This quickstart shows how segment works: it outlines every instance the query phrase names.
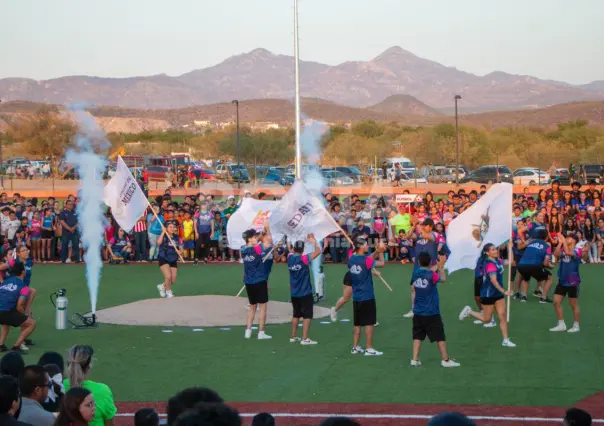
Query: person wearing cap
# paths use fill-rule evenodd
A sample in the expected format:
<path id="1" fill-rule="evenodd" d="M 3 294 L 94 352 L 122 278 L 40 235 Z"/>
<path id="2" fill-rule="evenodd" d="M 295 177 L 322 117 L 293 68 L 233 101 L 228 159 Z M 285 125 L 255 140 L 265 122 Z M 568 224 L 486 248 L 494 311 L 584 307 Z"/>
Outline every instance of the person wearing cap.
<path id="1" fill-rule="evenodd" d="M 426 218 L 421 225 L 414 225 L 411 231 L 411 239 L 415 240 L 414 259 L 414 264 L 412 276 L 420 267 L 418 255 L 422 252 L 427 252 L 430 256 L 432 262 L 431 267 L 437 264 L 438 260 L 438 253 L 444 242 L 442 238 L 438 233 L 434 232 L 434 223 L 432 219 Z M 415 294 L 415 290 L 413 284 L 413 280 L 411 280 L 411 300 L 413 305 Z M 413 308 L 403 316 L 406 318 L 413 318 Z"/>
<path id="2" fill-rule="evenodd" d="M 269 300 L 268 292 L 267 271 L 263 261 L 262 253 L 269 248 L 260 243 L 258 237 L 262 234 L 252 229 L 243 232 L 243 238 L 246 244 L 241 250 L 241 257 L 243 261 L 244 269 L 244 275 L 243 279 L 248 297 L 250 307 L 248 313 L 247 324 L 244 336 L 248 340 L 252 335 L 252 327 L 257 308 L 258 308 L 260 317 L 259 319 L 258 336 L 259 341 L 273 338 L 265 333 L 265 325 L 267 313 L 267 304 Z M 265 223 L 265 234 L 271 234 L 267 223 Z"/>
<path id="3" fill-rule="evenodd" d="M 378 356 L 384 354 L 374 349 L 373 344 L 374 327 L 376 323 L 376 317 L 377 311 L 373 284 L 372 273 L 379 274 L 377 271 L 373 272 L 373 267 L 384 267 L 384 252 L 387 248 L 382 242 L 377 246 L 375 252 L 370 255 L 367 255 L 369 247 L 367 241 L 362 238 L 356 238 L 354 254 L 349 258 L 348 265 L 352 284 L 353 316 L 354 328 L 352 354 L 365 354 L 365 356 Z M 360 345 L 361 328 L 365 328 L 366 340 L 366 349 L 364 350 Z"/>
<path id="4" fill-rule="evenodd" d="M 309 331 L 313 315 L 313 291 L 310 278 L 310 265 L 321 253 L 321 249 L 313 234 L 308 234 L 308 241 L 312 243 L 314 247 L 314 251 L 309 254 L 303 254 L 305 245 L 305 241 L 298 241 L 294 243 L 293 252 L 288 255 L 287 260 L 288 270 L 289 268 L 291 301 L 293 310 L 292 321 L 292 334 L 290 339 L 290 343 L 299 343 L 302 345 L 313 345 L 318 343 L 309 338 Z M 301 317 L 303 321 L 302 339 L 297 336 L 298 325 Z"/>
<path id="5" fill-rule="evenodd" d="M 549 331 L 556 332 L 567 331 L 570 333 L 575 333 L 580 331 L 580 311 L 578 303 L 579 290 L 581 281 L 579 270 L 583 253 L 581 248 L 575 248 L 578 238 L 576 234 L 570 233 L 565 238 L 560 237 L 553 256 L 560 258 L 560 266 L 558 272 L 558 283 L 554 291 L 553 302 L 558 322 L 559 323 Z M 572 327 L 568 331 L 563 315 L 563 310 L 561 304 L 563 300 L 567 295 L 573 314 L 574 322 Z"/>
<path id="6" fill-rule="evenodd" d="M 550 244 L 545 241 L 547 234 L 547 230 L 537 230 L 528 244 L 517 266 L 522 279 L 521 286 L 521 302 L 526 302 L 529 283 L 532 277 L 538 281 L 537 288 L 533 295 L 540 298 L 540 303 L 553 303 L 547 296 L 552 284 L 552 277 L 549 269 L 553 268 L 551 261 L 551 257 L 552 253 Z"/>

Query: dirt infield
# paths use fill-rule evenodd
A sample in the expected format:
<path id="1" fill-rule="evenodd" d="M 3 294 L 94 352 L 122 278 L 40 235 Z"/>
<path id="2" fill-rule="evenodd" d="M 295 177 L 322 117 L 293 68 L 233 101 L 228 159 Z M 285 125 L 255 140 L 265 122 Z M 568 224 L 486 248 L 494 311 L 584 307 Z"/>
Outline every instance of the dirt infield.
<path id="1" fill-rule="evenodd" d="M 98 322 L 111 324 L 126 325 L 177 326 L 195 326 L 200 327 L 223 326 L 246 326 L 247 314 L 247 298 L 241 297 L 214 295 L 205 295 L 201 296 L 194 296 L 176 297 L 172 299 L 164 299 L 160 298 L 148 299 L 97 311 Z M 268 303 L 267 324 L 280 324 L 290 322 L 292 315 L 292 309 L 289 303 L 272 301 Z M 321 318 L 329 315 L 330 309 L 314 306 L 314 318 Z"/>
<path id="2" fill-rule="evenodd" d="M 316 426 L 326 417 L 336 415 L 353 417 L 363 425 L 391 426 L 396 425 L 416 426 L 425 425 L 430 417 L 435 414 L 447 411 L 457 411 L 469 416 L 480 426 L 512 424 L 516 426 L 547 426 L 561 423 L 566 407 L 459 405 L 427 404 L 364 404 L 318 403 L 309 404 L 293 403 L 248 403 L 236 402 L 231 404 L 242 416 L 244 425 L 251 425 L 251 419 L 257 412 L 266 411 L 274 415 L 279 426 L 287 425 L 298 426 Z M 114 424 L 118 426 L 132 425 L 132 417 L 139 408 L 154 407 L 161 413 L 165 413 L 165 403 L 118 403 L 118 416 Z M 586 410 L 592 415 L 594 424 L 604 424 L 604 394 L 600 393 L 578 402 L 575 406 Z"/>

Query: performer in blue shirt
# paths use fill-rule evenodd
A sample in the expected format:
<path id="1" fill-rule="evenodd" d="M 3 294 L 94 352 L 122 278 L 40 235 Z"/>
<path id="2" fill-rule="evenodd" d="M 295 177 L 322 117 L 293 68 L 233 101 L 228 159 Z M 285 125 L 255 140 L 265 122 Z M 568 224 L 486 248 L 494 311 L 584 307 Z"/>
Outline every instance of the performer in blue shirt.
<path id="1" fill-rule="evenodd" d="M 20 334 L 11 350 L 23 353 L 29 352 L 29 348 L 25 345 L 25 341 L 33 332 L 36 326 L 36 321 L 25 313 L 25 307 L 29 292 L 29 287 L 25 285 L 24 280 L 26 272 L 24 263 L 16 262 L 8 271 L 9 275 L 0 285 L 0 325 L 2 325 L 2 332 L 0 338 L 0 351 L 4 352 L 8 350 L 5 343 L 8 333 L 7 327 L 21 327 Z"/>
<path id="2" fill-rule="evenodd" d="M 182 251 L 182 240 L 180 240 L 176 225 L 172 222 L 168 222 L 162 233 L 158 238 L 157 243 L 159 248 L 158 259 L 159 266 L 164 278 L 164 282 L 157 287 L 161 297 L 173 298 L 172 286 L 175 284 L 177 277 L 177 262 Z"/>
<path id="3" fill-rule="evenodd" d="M 521 258 L 518 264 L 518 271 L 522 277 L 521 290 L 521 301 L 526 303 L 527 299 L 528 286 L 531 278 L 535 278 L 538 282 L 537 290 L 534 292 L 534 296 L 540 298 L 540 303 L 552 303 L 552 300 L 547 297 L 552 284 L 552 277 L 551 273 L 548 269 L 554 268 L 551 262 L 551 246 L 545 240 L 547 237 L 547 230 L 540 229 L 533 233 L 534 237 L 529 241 Z"/>
<path id="4" fill-rule="evenodd" d="M 519 219 L 516 224 L 516 229 L 512 232 L 513 242 L 513 260 L 511 274 L 511 278 L 513 282 L 513 298 L 516 300 L 521 300 L 521 295 L 520 291 L 521 279 L 520 274 L 517 274 L 517 268 L 528 243 L 528 230 L 525 219 Z"/>
<path id="5" fill-rule="evenodd" d="M 503 337 L 502 347 L 517 347 L 509 338 L 508 331 L 508 326 L 506 316 L 506 309 L 505 296 L 511 295 L 511 289 L 505 290 L 503 286 L 503 263 L 499 257 L 499 249 L 493 243 L 488 243 L 483 247 L 481 256 L 484 260 L 484 269 L 483 282 L 480 294 L 481 297 L 480 302 L 483 308 L 483 313 L 473 312 L 470 306 L 465 306 L 458 317 L 462 321 L 469 316 L 481 321 L 486 324 L 490 323 L 495 310 L 499 318 L 500 322 L 500 327 Z"/>
<path id="6" fill-rule="evenodd" d="M 563 238 L 560 234 L 558 245 L 555 250 L 554 256 L 560 259 L 560 266 L 558 272 L 559 281 L 554 293 L 553 302 L 558 320 L 558 325 L 550 330 L 555 332 L 560 331 L 567 331 L 563 315 L 563 310 L 561 304 L 565 296 L 568 296 L 569 303 L 573 312 L 574 322 L 573 326 L 568 331 L 570 333 L 580 332 L 579 322 L 580 318 L 580 311 L 578 301 L 579 291 L 581 280 L 579 272 L 579 267 L 581 263 L 582 253 L 582 249 L 575 247 L 578 239 L 577 235 L 572 233 Z"/>
<path id="7" fill-rule="evenodd" d="M 291 301 L 293 310 L 292 321 L 292 335 L 290 339 L 290 343 L 295 343 L 299 342 L 302 345 L 313 345 L 318 343 L 310 339 L 308 335 L 313 315 L 313 292 L 310 277 L 310 263 L 321 254 L 321 249 L 313 234 L 309 234 L 308 239 L 314 246 L 314 251 L 309 254 L 303 254 L 305 245 L 305 241 L 297 241 L 293 247 L 293 252 L 288 255 L 287 260 L 288 270 L 289 268 Z M 303 320 L 303 335 L 301 340 L 297 335 L 298 325 L 301 317 Z"/>
<path id="8" fill-rule="evenodd" d="M 244 271 L 244 282 L 250 306 L 248 313 L 247 325 L 244 337 L 247 339 L 251 338 L 252 332 L 252 327 L 257 307 L 260 313 L 258 339 L 261 340 L 269 339 L 273 338 L 264 332 L 267 312 L 267 304 L 269 300 L 268 291 L 268 280 L 269 268 L 263 262 L 263 253 L 268 253 L 272 247 L 266 247 L 260 242 L 258 238 L 261 234 L 251 228 L 243 233 L 243 237 L 246 245 L 241 248 L 241 258 L 243 259 Z M 267 224 L 265 224 L 265 235 L 270 238 L 270 231 Z"/>
<path id="9" fill-rule="evenodd" d="M 352 286 L 353 312 L 354 329 L 352 354 L 358 354 L 365 353 L 366 356 L 378 356 L 384 353 L 373 349 L 373 340 L 374 326 L 376 323 L 376 306 L 372 276 L 372 269 L 375 267 L 384 267 L 384 252 L 387 248 L 382 242 L 377 246 L 375 252 L 367 256 L 368 249 L 368 245 L 366 240 L 360 237 L 355 240 L 355 250 L 353 255 L 349 258 L 348 267 L 350 273 Z M 365 327 L 366 341 L 366 350 L 362 349 L 359 344 L 362 327 Z"/>
<path id="10" fill-rule="evenodd" d="M 457 362 L 450 359 L 447 353 L 445 338 L 444 327 L 440 313 L 437 283 L 446 281 L 443 269 L 445 257 L 436 265 L 432 265 L 431 255 L 427 252 L 421 252 L 416 256 L 420 267 L 413 272 L 412 279 L 412 289 L 414 293 L 413 304 L 413 325 L 412 329 L 413 341 L 413 356 L 410 366 L 421 366 L 419 356 L 422 343 L 427 336 L 431 342 L 436 342 L 441 355 L 441 366 L 449 368 L 461 366 Z M 436 269 L 440 270 L 441 274 L 437 273 Z"/>

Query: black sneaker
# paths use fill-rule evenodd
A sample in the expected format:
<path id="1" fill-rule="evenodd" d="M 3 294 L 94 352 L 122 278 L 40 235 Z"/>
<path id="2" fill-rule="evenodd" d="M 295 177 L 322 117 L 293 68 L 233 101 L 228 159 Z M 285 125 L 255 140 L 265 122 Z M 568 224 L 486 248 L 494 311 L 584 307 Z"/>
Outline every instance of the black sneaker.
<path id="1" fill-rule="evenodd" d="M 3 344 L 4 345 L 0 345 L 0 352 L 6 352 L 10 349 L 5 345 Z"/>
<path id="2" fill-rule="evenodd" d="M 30 339 L 25 339 L 24 342 L 25 345 L 28 346 L 35 346 L 35 343 Z"/>
<path id="3" fill-rule="evenodd" d="M 22 354 L 28 354 L 29 352 L 29 348 L 23 343 L 19 346 L 13 346 L 11 349 L 11 351 L 18 352 Z"/>
<path id="4" fill-rule="evenodd" d="M 533 294 L 533 296 L 538 298 L 542 298 L 543 296 L 542 292 L 538 290 L 535 290 Z"/>
<path id="5" fill-rule="evenodd" d="M 527 297 L 525 296 L 521 296 L 520 299 L 521 302 L 527 302 Z"/>
<path id="6" fill-rule="evenodd" d="M 514 293 L 513 297 L 512 295 L 513 300 L 520 300 L 521 298 L 521 294 L 519 293 Z"/>
<path id="7" fill-rule="evenodd" d="M 549 304 L 553 303 L 552 299 L 551 299 L 547 297 L 545 298 L 541 297 L 539 303 L 542 304 L 546 304 L 550 303 Z"/>

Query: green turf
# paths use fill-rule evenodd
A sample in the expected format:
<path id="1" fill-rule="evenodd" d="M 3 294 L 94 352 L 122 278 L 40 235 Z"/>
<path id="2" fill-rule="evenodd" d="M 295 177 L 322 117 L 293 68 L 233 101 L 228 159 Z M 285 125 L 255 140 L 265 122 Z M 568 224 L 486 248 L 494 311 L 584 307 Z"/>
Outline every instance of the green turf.
<path id="1" fill-rule="evenodd" d="M 416 370 L 408 366 L 411 353 L 411 321 L 401 317 L 409 308 L 409 266 L 388 265 L 382 273 L 395 290 L 391 294 L 376 280 L 376 294 L 380 327 L 376 329 L 375 347 L 385 352 L 385 356 L 374 358 L 350 355 L 351 323 L 322 325 L 316 320 L 310 334 L 320 345 L 308 347 L 288 343 L 290 328 L 289 324 L 268 326 L 266 331 L 274 337 L 272 341 L 243 340 L 243 327 L 235 327 L 229 332 L 207 327 L 204 333 L 193 333 L 190 328 L 175 328 L 172 334 L 161 333 L 162 327 L 135 327 L 102 325 L 98 330 L 54 330 L 54 310 L 47 299 L 56 288 L 67 287 L 71 311 L 87 312 L 90 307 L 83 266 L 35 265 L 32 286 L 40 291 L 33 309 L 40 325 L 34 336 L 38 344 L 26 360 L 34 363 L 43 350 L 52 348 L 64 353 L 74 343 L 89 343 L 95 347 L 97 361 L 91 378 L 110 384 L 118 401 L 163 401 L 178 390 L 190 385 L 205 385 L 216 389 L 229 401 L 416 403 L 460 403 L 546 405 L 567 406 L 602 389 L 604 342 L 602 331 L 604 288 L 599 277 L 604 271 L 601 266 L 584 266 L 581 298 L 582 330 L 579 334 L 552 333 L 547 330 L 556 324 L 552 305 L 540 305 L 533 297 L 527 304 L 512 303 L 510 335 L 518 347 L 514 349 L 502 348 L 499 328 L 487 329 L 456 319 L 461 308 L 472 300 L 472 271 L 458 272 L 440 287 L 441 307 L 451 356 L 461 362 L 461 369 L 442 369 L 436 346 L 425 343 L 421 358 L 424 365 Z M 99 309 L 157 296 L 155 286 L 162 279 L 156 265 L 105 266 L 99 294 Z M 241 285 L 242 267 L 237 265 L 181 266 L 175 292 L 179 295 L 218 294 L 235 295 Z M 270 278 L 271 299 L 288 301 L 288 275 L 285 265 L 276 265 Z M 340 296 L 344 266 L 327 265 L 326 269 L 328 305 Z M 348 303 L 339 318 L 351 318 L 351 307 Z M 571 324 L 571 310 L 565 305 L 566 324 Z M 14 331 L 9 338 L 9 344 L 15 337 Z"/>

